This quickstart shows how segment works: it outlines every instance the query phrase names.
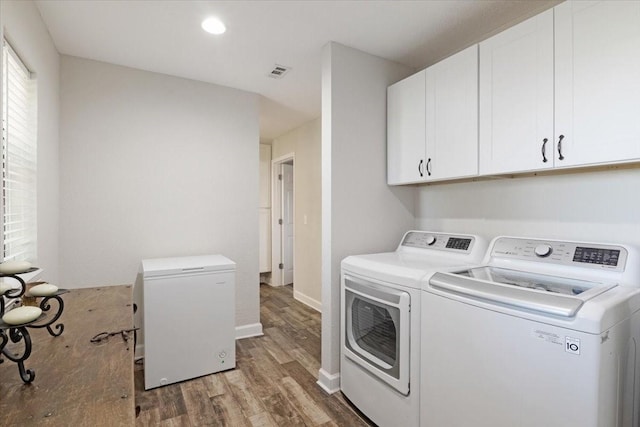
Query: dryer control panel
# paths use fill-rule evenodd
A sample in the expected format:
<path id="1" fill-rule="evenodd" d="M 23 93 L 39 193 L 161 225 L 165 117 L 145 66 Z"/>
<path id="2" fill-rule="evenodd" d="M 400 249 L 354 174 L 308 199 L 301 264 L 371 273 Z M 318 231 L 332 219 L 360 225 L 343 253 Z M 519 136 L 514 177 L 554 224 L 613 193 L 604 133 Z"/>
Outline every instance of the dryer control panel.
<path id="1" fill-rule="evenodd" d="M 624 246 L 590 243 L 569 242 L 561 241 L 513 238 L 509 237 L 502 237 L 495 240 L 491 253 L 491 257 L 517 259 L 538 262 L 558 264 L 579 267 L 593 268 L 617 271 L 624 271 L 628 255 L 628 252 Z"/>
<path id="2" fill-rule="evenodd" d="M 402 241 L 401 246 L 423 249 L 450 251 L 465 253 L 471 252 L 475 241 L 475 237 L 467 235 L 456 235 L 441 233 L 418 231 L 408 231 L 405 235 Z"/>

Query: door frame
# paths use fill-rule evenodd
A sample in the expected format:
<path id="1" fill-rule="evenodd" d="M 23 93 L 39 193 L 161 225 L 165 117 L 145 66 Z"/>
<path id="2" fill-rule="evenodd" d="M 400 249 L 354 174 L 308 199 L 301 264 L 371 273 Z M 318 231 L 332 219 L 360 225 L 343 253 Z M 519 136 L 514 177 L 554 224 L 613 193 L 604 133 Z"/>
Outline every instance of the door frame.
<path id="1" fill-rule="evenodd" d="M 293 213 L 294 221 L 293 225 L 294 229 L 294 249 L 296 236 L 295 225 L 295 154 L 292 152 L 271 160 L 272 162 L 271 190 L 272 204 L 271 228 L 272 234 L 272 269 L 271 286 L 283 286 L 284 276 L 279 268 L 282 258 L 282 235 L 278 221 L 282 213 L 282 194 L 280 181 L 278 179 L 280 166 L 285 163 L 292 162 L 293 166 L 293 174 L 294 178 L 293 183 L 294 200 Z M 295 285 L 295 263 L 294 265 L 294 287 Z M 294 252 L 294 261 L 295 259 L 295 250 Z"/>

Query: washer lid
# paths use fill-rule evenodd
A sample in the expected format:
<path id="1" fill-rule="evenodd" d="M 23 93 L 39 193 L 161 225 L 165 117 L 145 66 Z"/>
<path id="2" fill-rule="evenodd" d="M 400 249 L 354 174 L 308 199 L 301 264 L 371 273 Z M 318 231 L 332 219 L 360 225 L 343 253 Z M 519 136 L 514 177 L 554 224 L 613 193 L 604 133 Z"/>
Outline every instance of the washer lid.
<path id="1" fill-rule="evenodd" d="M 430 280 L 430 285 L 441 290 L 479 299 L 486 301 L 552 315 L 567 317 L 574 317 L 585 302 L 618 285 L 553 276 L 537 274 L 527 272 L 494 267 L 477 267 L 451 273 L 436 273 Z"/>
<path id="2" fill-rule="evenodd" d="M 460 275 L 508 285 L 571 296 L 579 295 L 590 291 L 594 291 L 605 286 L 601 283 L 597 282 L 560 277 L 548 275 L 536 274 L 522 271 L 503 268 L 485 266 L 472 268 L 454 273 Z"/>

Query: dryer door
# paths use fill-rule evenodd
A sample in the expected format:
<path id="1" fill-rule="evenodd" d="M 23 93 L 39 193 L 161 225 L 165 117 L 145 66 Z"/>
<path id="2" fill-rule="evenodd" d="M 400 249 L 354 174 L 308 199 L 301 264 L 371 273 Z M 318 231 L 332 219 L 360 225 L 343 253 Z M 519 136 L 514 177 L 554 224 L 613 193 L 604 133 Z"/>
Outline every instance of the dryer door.
<path id="1" fill-rule="evenodd" d="M 344 351 L 346 356 L 405 395 L 409 395 L 409 381 L 410 297 L 409 293 L 345 275 L 344 280 Z"/>

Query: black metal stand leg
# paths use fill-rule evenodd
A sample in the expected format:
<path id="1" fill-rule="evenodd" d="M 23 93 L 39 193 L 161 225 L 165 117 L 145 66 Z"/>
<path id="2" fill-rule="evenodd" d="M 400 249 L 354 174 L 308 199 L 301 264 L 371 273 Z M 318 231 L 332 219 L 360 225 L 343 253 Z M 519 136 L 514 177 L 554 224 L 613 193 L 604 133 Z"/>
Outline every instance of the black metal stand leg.
<path id="1" fill-rule="evenodd" d="M 62 298 L 58 295 L 54 295 L 52 296 L 44 297 L 40 303 L 40 307 L 45 313 L 52 309 L 49 303 L 50 300 L 55 300 L 58 305 L 57 310 L 52 318 L 45 323 L 39 324 L 30 324 L 29 327 L 32 328 L 46 328 L 50 335 L 55 337 L 59 336 L 63 333 L 64 329 L 64 325 L 61 323 L 54 326 L 54 328 L 50 327 L 61 317 L 64 309 L 64 303 Z"/>
<path id="2" fill-rule="evenodd" d="M 8 342 L 8 338 L 4 330 L 0 330 L 0 363 L 3 363 L 2 352 L 2 351 L 7 343 Z"/>
<path id="3" fill-rule="evenodd" d="M 1 353 L 8 359 L 16 363 L 18 367 L 21 379 L 27 384 L 32 382 L 35 377 L 35 372 L 30 369 L 25 369 L 24 362 L 30 355 L 32 346 L 31 339 L 26 326 L 21 326 L 17 327 L 13 327 L 9 329 L 9 338 L 13 344 L 17 344 L 24 340 L 24 346 L 21 354 L 10 351 L 5 345 Z M 5 335 L 2 341 L 6 344 L 7 340 Z"/>

